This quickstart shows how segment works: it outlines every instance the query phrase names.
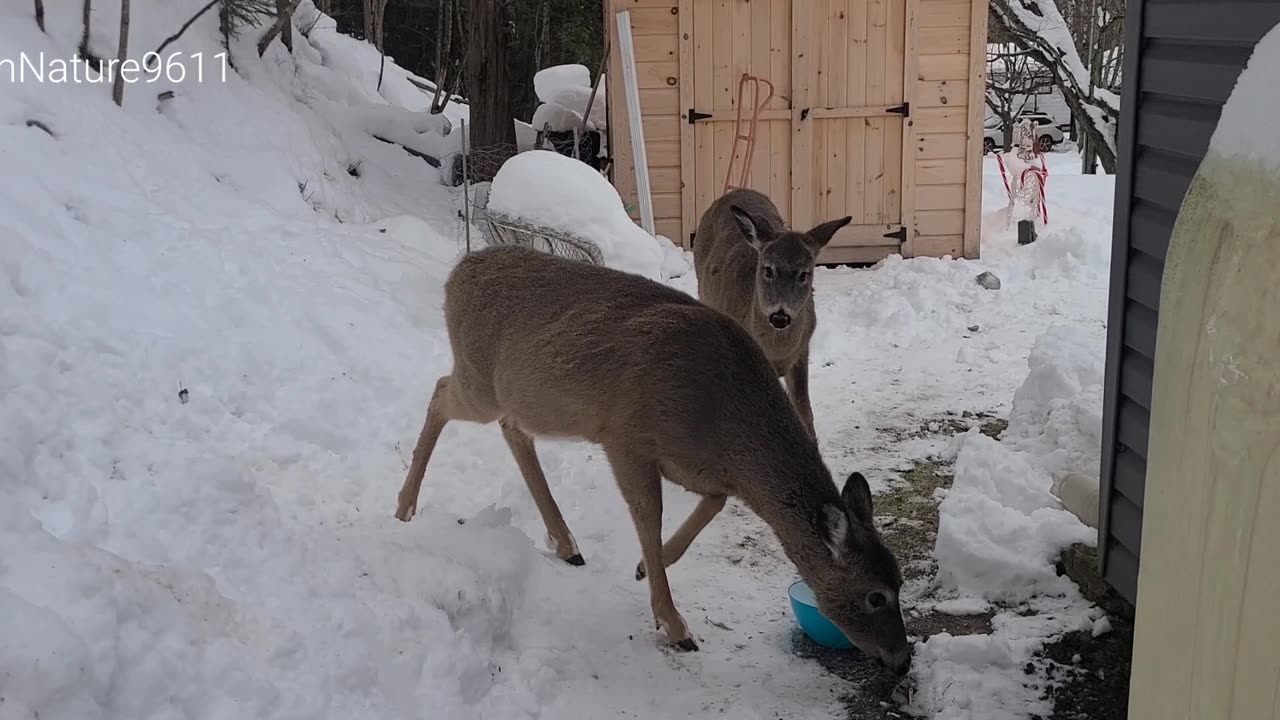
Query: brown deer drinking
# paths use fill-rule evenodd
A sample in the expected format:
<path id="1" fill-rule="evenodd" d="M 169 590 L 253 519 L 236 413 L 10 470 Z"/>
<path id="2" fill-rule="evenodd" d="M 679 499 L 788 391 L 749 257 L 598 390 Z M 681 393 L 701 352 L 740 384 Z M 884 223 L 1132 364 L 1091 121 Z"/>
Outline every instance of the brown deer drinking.
<path id="1" fill-rule="evenodd" d="M 655 621 L 681 650 L 697 650 L 693 635 L 672 600 L 666 571 L 723 507 L 728 496 L 737 496 L 772 528 L 792 562 L 814 591 L 820 608 L 855 644 L 901 674 L 909 668 L 911 653 L 898 601 L 901 579 L 898 564 L 873 525 L 871 495 L 866 479 L 854 472 L 839 492 L 812 438 L 793 409 L 763 351 L 736 322 L 679 291 L 639 276 L 512 245 L 479 250 L 461 259 L 446 282 L 444 310 L 454 363 L 452 373 L 438 379 L 398 502 L 397 517 L 407 522 L 414 516 L 425 469 L 447 421 L 498 422 L 545 523 L 553 550 L 568 564 L 583 565 L 583 557 L 551 493 L 535 451 L 535 436 L 576 438 L 602 445 L 637 530 Z M 698 506 L 664 546 L 661 535 L 663 477 L 701 496 Z"/>
<path id="2" fill-rule="evenodd" d="M 809 344 L 817 324 L 811 282 L 818 254 L 838 230 L 852 221 L 852 216 L 825 222 L 804 233 L 787 230 L 776 207 L 765 195 L 750 189 L 734 189 L 714 201 L 701 218 L 693 247 L 699 297 L 705 304 L 734 318 L 757 340 L 776 372 L 786 382 L 787 390 L 808 431 L 816 437 L 808 386 Z"/>

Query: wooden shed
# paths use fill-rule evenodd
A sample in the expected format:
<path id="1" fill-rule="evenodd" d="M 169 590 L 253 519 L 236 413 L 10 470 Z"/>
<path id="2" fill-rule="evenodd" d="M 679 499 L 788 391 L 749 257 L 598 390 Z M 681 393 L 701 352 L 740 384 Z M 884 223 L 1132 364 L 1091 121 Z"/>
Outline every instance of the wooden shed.
<path id="1" fill-rule="evenodd" d="M 636 208 L 636 188 L 615 13 L 629 10 L 656 231 L 689 249 L 701 214 L 724 190 L 734 151 L 739 82 L 744 74 L 769 80 L 775 91 L 760 115 L 747 186 L 769 194 L 791 226 L 804 229 L 827 219 L 851 215 L 855 221 L 838 233 L 819 260 L 824 263 L 874 262 L 888 255 L 977 257 L 979 253 L 987 0 L 605 0 L 605 23 L 611 49 L 608 76 L 611 178 L 625 201 Z M 740 145 L 735 167 L 742 167 Z"/>

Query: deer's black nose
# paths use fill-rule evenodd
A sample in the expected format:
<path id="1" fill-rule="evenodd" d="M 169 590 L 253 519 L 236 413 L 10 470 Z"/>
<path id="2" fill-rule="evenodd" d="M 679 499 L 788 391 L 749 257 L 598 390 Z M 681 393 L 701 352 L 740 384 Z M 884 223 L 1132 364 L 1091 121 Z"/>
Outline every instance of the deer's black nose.
<path id="1" fill-rule="evenodd" d="M 884 664 L 894 673 L 899 676 L 906 675 L 910 670 L 912 663 L 912 649 L 908 647 L 883 659 Z"/>
<path id="2" fill-rule="evenodd" d="M 791 319 L 790 315 L 782 311 L 778 311 L 769 315 L 768 319 L 771 325 L 777 329 L 783 329 L 789 326 Z"/>

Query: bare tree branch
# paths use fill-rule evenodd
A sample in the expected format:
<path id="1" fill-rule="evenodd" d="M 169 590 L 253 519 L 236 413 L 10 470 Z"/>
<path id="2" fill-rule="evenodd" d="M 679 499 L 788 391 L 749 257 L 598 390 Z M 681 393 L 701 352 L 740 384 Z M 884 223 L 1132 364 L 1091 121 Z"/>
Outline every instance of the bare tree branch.
<path id="1" fill-rule="evenodd" d="M 211 0 L 205 5 L 199 11 L 182 25 L 177 32 L 165 39 L 149 59 L 151 67 L 147 69 L 154 69 L 155 62 L 158 62 L 158 56 L 171 44 L 176 41 L 203 15 L 223 0 Z M 88 20 L 86 11 L 86 28 Z M 89 0 L 86 0 L 87 7 Z"/>
<path id="2" fill-rule="evenodd" d="M 45 9 L 43 0 L 34 0 L 34 6 L 35 18 L 38 26 L 42 32 L 47 33 L 45 18 Z"/>

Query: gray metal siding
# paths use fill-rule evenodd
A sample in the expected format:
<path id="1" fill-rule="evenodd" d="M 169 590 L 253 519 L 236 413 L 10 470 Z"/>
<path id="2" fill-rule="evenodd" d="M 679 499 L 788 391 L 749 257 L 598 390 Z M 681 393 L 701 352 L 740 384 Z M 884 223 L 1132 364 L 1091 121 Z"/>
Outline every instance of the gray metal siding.
<path id="1" fill-rule="evenodd" d="M 1129 0 L 1127 10 L 1126 62 L 1118 142 L 1118 162 L 1105 384 L 1099 551 L 1104 576 L 1125 598 L 1135 602 L 1140 555 L 1153 370 L 1162 273 L 1171 231 L 1186 191 L 1206 151 L 1222 107 L 1259 39 L 1280 21 L 1280 0 L 1261 2 L 1172 2 L 1168 0 Z"/>

